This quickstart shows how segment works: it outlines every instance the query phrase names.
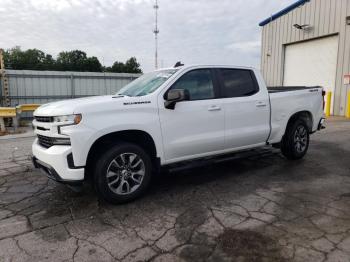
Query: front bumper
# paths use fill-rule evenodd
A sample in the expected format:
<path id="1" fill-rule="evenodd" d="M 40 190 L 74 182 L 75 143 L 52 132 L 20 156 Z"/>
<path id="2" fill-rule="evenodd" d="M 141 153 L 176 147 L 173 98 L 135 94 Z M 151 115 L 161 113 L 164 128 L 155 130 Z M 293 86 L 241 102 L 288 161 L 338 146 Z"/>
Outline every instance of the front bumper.
<path id="1" fill-rule="evenodd" d="M 68 180 L 62 179 L 62 178 L 56 171 L 53 167 L 37 159 L 36 157 L 32 156 L 32 160 L 34 167 L 39 169 L 49 178 L 57 182 L 69 185 L 79 185 L 84 181 L 82 180 Z"/>
<path id="2" fill-rule="evenodd" d="M 68 162 L 68 155 L 72 154 L 71 146 L 53 146 L 49 148 L 45 148 L 39 145 L 37 139 L 33 142 L 32 148 L 33 156 L 32 160 L 35 167 L 41 169 L 49 178 L 61 183 L 70 184 L 78 184 L 84 181 L 85 167 L 78 167 L 70 168 Z"/>
<path id="3" fill-rule="evenodd" d="M 321 118 L 321 119 L 318 126 L 318 130 L 321 130 L 327 128 L 324 126 L 325 120 L 325 118 Z"/>

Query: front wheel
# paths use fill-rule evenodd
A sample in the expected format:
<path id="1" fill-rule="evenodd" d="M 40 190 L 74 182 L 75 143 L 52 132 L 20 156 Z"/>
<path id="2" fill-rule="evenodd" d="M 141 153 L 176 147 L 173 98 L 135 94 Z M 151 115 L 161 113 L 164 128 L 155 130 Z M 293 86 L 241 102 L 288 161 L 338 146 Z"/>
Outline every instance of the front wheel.
<path id="1" fill-rule="evenodd" d="M 285 134 L 283 137 L 281 144 L 281 150 L 283 155 L 288 159 L 295 160 L 300 159 L 304 157 L 308 150 L 309 144 L 309 130 L 307 124 L 302 120 L 300 119 L 295 121 L 291 124 L 287 126 L 287 129 Z"/>
<path id="2" fill-rule="evenodd" d="M 115 145 L 99 157 L 95 166 L 94 179 L 96 189 L 98 194 L 107 201 L 116 204 L 125 203 L 135 199 L 145 192 L 151 180 L 152 168 L 152 163 L 150 158 L 146 152 L 140 147 L 134 144 L 121 142 Z"/>

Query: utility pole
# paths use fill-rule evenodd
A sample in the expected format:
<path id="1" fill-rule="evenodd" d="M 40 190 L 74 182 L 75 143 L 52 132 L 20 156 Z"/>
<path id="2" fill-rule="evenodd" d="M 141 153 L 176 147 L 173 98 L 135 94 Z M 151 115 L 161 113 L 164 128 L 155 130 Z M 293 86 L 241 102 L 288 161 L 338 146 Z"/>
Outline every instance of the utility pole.
<path id="1" fill-rule="evenodd" d="M 0 49 L 0 70 L 4 70 L 5 68 L 4 62 L 4 58 L 3 49 Z"/>
<path id="2" fill-rule="evenodd" d="M 153 7 L 155 10 L 155 28 L 153 32 L 155 35 L 155 69 L 158 69 L 158 36 L 159 32 L 158 25 L 158 11 L 159 7 L 158 4 L 158 0 L 155 0 L 155 5 Z"/>
<path id="3" fill-rule="evenodd" d="M 2 101 L 3 106 L 7 106 L 8 107 L 10 106 L 9 91 L 8 77 L 6 76 L 4 58 L 4 53 L 3 49 L 0 49 L 0 73 L 3 98 L 3 103 Z"/>

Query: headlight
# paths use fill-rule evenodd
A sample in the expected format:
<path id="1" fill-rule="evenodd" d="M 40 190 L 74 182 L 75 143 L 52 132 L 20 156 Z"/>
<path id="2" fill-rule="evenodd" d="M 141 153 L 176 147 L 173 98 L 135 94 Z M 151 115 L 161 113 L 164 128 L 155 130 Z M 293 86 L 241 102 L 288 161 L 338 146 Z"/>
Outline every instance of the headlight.
<path id="1" fill-rule="evenodd" d="M 73 114 L 75 115 L 71 115 L 57 116 L 53 117 L 54 123 L 58 123 L 60 125 L 76 125 L 80 123 L 82 119 L 82 115 L 80 114 Z"/>

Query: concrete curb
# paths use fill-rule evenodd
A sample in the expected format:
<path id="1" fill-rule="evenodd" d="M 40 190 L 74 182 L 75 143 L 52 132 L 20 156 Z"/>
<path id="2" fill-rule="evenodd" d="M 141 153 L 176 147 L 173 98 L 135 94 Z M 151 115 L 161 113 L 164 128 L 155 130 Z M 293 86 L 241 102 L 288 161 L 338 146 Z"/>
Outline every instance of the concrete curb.
<path id="1" fill-rule="evenodd" d="M 21 138 L 35 137 L 35 135 L 33 131 L 29 131 L 31 132 L 21 133 L 23 134 L 18 134 L 8 135 L 0 136 L 0 140 L 7 140 Z"/>

